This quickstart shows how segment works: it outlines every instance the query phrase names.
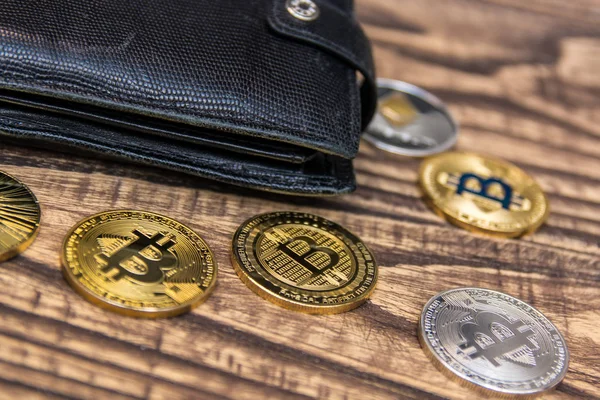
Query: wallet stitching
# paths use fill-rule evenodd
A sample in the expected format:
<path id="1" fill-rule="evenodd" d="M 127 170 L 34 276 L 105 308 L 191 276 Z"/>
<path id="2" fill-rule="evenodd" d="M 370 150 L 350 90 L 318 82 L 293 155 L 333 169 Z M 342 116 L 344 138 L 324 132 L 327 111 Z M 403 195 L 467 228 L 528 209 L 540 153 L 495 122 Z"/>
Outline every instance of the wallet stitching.
<path id="1" fill-rule="evenodd" d="M 361 118 L 362 114 L 361 109 L 362 105 L 360 96 L 357 92 L 357 88 L 355 84 L 356 77 L 356 73 L 353 71 L 349 71 L 348 74 L 349 87 L 351 88 L 349 95 L 351 105 L 354 111 L 350 113 L 351 115 L 351 123 L 355 129 L 361 130 Z M 358 148 L 360 145 L 360 138 L 357 147 L 356 151 L 358 154 Z"/>

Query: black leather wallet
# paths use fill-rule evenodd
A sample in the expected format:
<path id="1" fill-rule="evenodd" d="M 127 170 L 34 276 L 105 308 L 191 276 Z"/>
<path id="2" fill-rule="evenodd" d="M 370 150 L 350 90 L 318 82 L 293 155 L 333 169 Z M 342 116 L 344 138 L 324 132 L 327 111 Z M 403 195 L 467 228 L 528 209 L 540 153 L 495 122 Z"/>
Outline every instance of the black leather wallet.
<path id="1" fill-rule="evenodd" d="M 356 187 L 351 159 L 357 154 L 360 132 L 373 115 L 377 103 L 370 44 L 354 17 L 352 0 L 3 0 L 0 9 L 0 136 L 3 141 L 97 154 L 132 162 L 154 165 L 244 186 L 287 193 L 322 195 L 350 192 Z"/>

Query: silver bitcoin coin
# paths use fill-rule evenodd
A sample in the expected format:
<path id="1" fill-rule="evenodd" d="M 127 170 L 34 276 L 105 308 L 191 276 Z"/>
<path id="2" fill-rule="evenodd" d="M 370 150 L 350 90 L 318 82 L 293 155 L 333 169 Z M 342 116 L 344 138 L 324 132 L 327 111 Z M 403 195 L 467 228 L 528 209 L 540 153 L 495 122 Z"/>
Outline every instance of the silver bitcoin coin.
<path id="1" fill-rule="evenodd" d="M 457 124 L 447 110 L 442 101 L 427 91 L 405 82 L 379 78 L 377 82 L 378 86 L 378 110 L 370 124 L 363 135 L 364 139 L 381 149 L 393 153 L 407 156 L 422 157 L 442 152 L 453 146 L 457 139 Z"/>
<path id="2" fill-rule="evenodd" d="M 564 377 L 568 369 L 569 355 L 564 338 L 547 318 L 533 307 L 511 296 L 496 291 L 476 288 L 459 288 L 442 292 L 433 297 L 425 306 L 420 319 L 418 335 L 423 348 L 443 372 L 451 372 L 450 376 L 459 378 L 477 388 L 505 395 L 534 395 L 555 387 Z"/>

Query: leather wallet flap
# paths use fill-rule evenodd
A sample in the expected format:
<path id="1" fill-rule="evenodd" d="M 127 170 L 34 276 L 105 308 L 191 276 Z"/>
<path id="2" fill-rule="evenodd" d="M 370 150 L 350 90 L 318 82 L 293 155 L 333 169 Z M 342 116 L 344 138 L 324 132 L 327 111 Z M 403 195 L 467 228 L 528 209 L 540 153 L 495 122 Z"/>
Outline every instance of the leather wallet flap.
<path id="1" fill-rule="evenodd" d="M 326 45 L 315 46 L 293 39 L 291 34 L 281 35 L 269 27 L 268 19 L 275 3 L 271 0 L 149 0 L 63 0 L 43 3 L 43 8 L 34 0 L 4 0 L 0 9 L 0 89 L 10 91 L 13 101 L 22 93 L 39 97 L 38 104 L 52 104 L 55 99 L 71 103 L 73 109 L 94 106 L 124 116 L 133 115 L 145 118 L 151 127 L 156 119 L 195 127 L 198 137 L 205 131 L 238 135 L 248 140 L 281 142 L 351 159 L 357 153 L 361 128 L 360 105 L 355 66 L 346 60 L 351 59 L 358 65 L 360 52 L 349 49 L 349 43 L 336 45 L 340 37 L 324 34 L 326 28 L 319 28 L 314 37 L 328 38 Z M 323 5 L 321 19 L 329 25 L 343 25 L 357 37 L 361 35 L 359 26 L 352 21 L 350 2 L 344 10 L 329 3 Z M 285 4 L 285 0 L 277 0 L 276 4 Z"/>
<path id="2" fill-rule="evenodd" d="M 353 15 L 352 0 L 293 0 L 305 4 L 317 1 L 321 16 L 313 22 L 296 20 L 288 11 L 285 0 L 31 0 L 3 0 L 0 9 L 0 139 L 84 152 L 167 168 L 245 186 L 290 193 L 317 195 L 347 193 L 355 187 L 351 160 L 358 151 L 361 127 L 367 122 L 375 107 L 372 61 L 369 44 Z M 359 94 L 357 70 L 363 74 L 365 84 Z"/>
<path id="3" fill-rule="evenodd" d="M 345 0 L 327 0 L 293 1 L 274 0 L 272 12 L 268 19 L 271 28 L 280 34 L 306 42 L 328 51 L 343 59 L 363 75 L 364 81 L 361 93 L 362 117 L 362 123 L 363 129 L 369 123 L 376 109 L 377 97 L 374 66 L 370 43 L 360 26 L 352 14 L 352 2 Z M 313 20 L 304 20 L 296 17 L 289 9 L 295 5 L 299 7 L 312 3 L 319 15 Z"/>

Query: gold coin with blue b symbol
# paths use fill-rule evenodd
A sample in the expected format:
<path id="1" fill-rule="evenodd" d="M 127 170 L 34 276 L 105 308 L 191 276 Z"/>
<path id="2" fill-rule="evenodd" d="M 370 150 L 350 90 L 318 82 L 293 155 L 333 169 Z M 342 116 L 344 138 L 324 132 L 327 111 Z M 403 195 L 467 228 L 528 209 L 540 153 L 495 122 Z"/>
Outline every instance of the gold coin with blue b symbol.
<path id="1" fill-rule="evenodd" d="M 305 213 L 284 211 L 258 215 L 248 220 L 239 227 L 233 238 L 232 245 L 232 259 L 234 268 L 239 277 L 250 289 L 263 298 L 288 309 L 313 314 L 332 314 L 351 310 L 363 304 L 373 292 L 377 279 L 377 266 L 373 255 L 362 241 L 343 227 L 319 216 Z"/>
<path id="2" fill-rule="evenodd" d="M 549 206 L 547 198 L 539 185 L 521 169 L 510 163 L 490 157 L 469 153 L 449 152 L 426 159 L 422 163 L 419 176 L 425 199 L 435 212 L 454 224 L 471 231 L 502 237 L 517 237 L 533 232 L 546 220 L 549 213 Z"/>

